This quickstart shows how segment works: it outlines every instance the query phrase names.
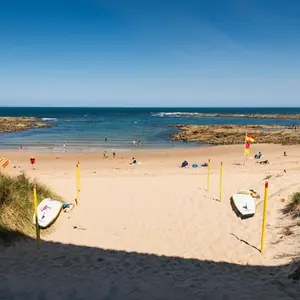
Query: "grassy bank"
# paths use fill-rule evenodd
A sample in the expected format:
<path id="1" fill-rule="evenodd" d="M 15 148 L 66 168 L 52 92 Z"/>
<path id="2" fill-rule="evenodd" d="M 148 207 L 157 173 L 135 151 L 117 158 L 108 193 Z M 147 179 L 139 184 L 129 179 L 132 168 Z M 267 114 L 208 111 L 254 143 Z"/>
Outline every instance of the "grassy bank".
<path id="1" fill-rule="evenodd" d="M 283 213 L 289 215 L 294 219 L 299 218 L 300 216 L 300 192 L 296 192 L 292 194 L 290 198 L 289 204 L 283 209 Z"/>
<path id="2" fill-rule="evenodd" d="M 0 174 L 0 243 L 9 244 L 18 238 L 18 237 L 23 235 L 33 237 L 35 232 L 35 228 L 33 222 L 33 214 L 34 210 L 33 199 L 33 182 L 24 175 L 16 177 Z M 37 183 L 37 197 L 39 202 L 45 198 L 50 197 L 58 200 L 62 200 L 61 198 L 44 185 Z M 10 232 L 19 232 L 19 235 L 11 235 Z"/>
<path id="3" fill-rule="evenodd" d="M 286 213 L 290 214 L 291 215 L 293 219 L 298 219 L 300 216 L 300 192 L 294 192 L 296 193 L 292 194 L 290 203 L 287 205 L 286 209 Z M 289 278 L 298 281 L 300 280 L 300 265 L 293 273 L 289 275 Z M 300 221 L 298 221 L 296 225 L 299 226 L 300 226 Z M 299 255 L 296 260 L 296 261 L 300 262 L 299 259 Z"/>

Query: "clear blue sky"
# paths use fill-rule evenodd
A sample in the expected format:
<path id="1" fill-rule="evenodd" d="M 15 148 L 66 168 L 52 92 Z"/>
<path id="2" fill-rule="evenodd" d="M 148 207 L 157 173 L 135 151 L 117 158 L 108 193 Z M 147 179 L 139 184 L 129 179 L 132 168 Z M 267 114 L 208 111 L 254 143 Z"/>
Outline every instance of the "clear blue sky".
<path id="1" fill-rule="evenodd" d="M 45 106 L 300 106 L 300 0 L 128 0 L 38 0 L 3 0 L 0 4 L 0 105 Z"/>

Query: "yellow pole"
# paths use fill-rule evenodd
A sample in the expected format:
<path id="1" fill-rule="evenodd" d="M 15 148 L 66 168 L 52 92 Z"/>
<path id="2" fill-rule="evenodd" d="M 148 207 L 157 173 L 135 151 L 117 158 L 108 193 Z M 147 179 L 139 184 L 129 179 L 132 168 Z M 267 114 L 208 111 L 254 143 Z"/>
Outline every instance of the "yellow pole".
<path id="1" fill-rule="evenodd" d="M 78 188 L 80 193 L 81 191 L 81 175 L 80 172 L 81 174 L 80 169 L 80 163 L 78 160 Z"/>
<path id="2" fill-rule="evenodd" d="M 219 199 L 220 203 L 222 201 L 223 191 L 223 164 L 221 161 L 220 168 L 220 175 L 219 190 Z"/>
<path id="3" fill-rule="evenodd" d="M 36 185 L 35 183 L 33 189 L 34 205 L 35 220 L 36 234 L 36 246 L 38 250 L 40 247 L 40 234 L 38 220 L 38 213 L 37 209 L 38 205 L 37 198 Z"/>
<path id="4" fill-rule="evenodd" d="M 268 182 L 265 183 L 264 199 L 263 216 L 262 226 L 261 243 L 261 248 L 260 250 L 262 254 L 264 250 L 264 248 L 265 233 L 266 223 L 267 206 L 268 204 Z"/>
<path id="5" fill-rule="evenodd" d="M 208 162 L 208 166 L 207 179 L 207 190 L 209 193 L 210 189 L 210 180 L 211 166 L 211 162 L 209 158 Z"/>
<path id="6" fill-rule="evenodd" d="M 243 164 L 245 167 L 246 155 L 246 145 L 247 137 L 247 133 L 245 133 L 245 137 L 244 148 L 244 160 Z"/>
<path id="7" fill-rule="evenodd" d="M 77 162 L 76 167 L 76 205 L 79 205 L 79 167 Z"/>

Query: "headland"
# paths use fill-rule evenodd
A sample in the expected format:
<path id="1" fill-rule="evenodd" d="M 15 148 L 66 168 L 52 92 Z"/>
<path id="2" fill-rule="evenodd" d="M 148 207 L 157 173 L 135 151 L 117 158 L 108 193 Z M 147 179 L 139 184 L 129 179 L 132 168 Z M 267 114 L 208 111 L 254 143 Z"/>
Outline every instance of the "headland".
<path id="1" fill-rule="evenodd" d="M 0 117 L 0 133 L 8 133 L 21 131 L 25 131 L 30 129 L 47 128 L 53 127 L 49 124 L 47 124 L 43 122 L 41 118 L 33 117 L 11 117 L 7 116 L 9 117 Z"/>

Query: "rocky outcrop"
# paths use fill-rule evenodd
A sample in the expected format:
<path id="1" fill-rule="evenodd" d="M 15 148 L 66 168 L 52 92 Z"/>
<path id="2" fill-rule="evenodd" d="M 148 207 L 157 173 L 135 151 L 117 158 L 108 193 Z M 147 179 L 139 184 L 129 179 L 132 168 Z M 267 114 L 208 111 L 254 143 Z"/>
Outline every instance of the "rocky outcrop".
<path id="1" fill-rule="evenodd" d="M 166 116 L 172 116 L 174 115 L 184 117 L 194 117 L 199 118 L 203 117 L 203 118 L 207 117 L 209 118 L 213 117 L 232 118 L 237 118 L 264 119 L 294 119 L 299 120 L 300 118 L 300 114 L 242 114 L 222 113 L 195 113 L 181 112 L 178 112 L 174 113 L 162 113 Z"/>
<path id="2" fill-rule="evenodd" d="M 22 131 L 39 128 L 46 128 L 53 127 L 49 124 L 47 124 L 43 122 L 40 118 L 30 117 L 0 117 L 0 133 L 6 133 Z"/>
<path id="3" fill-rule="evenodd" d="M 241 144 L 245 142 L 245 133 L 247 132 L 253 135 L 256 139 L 255 143 L 270 143 L 288 145 L 300 144 L 300 129 L 290 129 L 280 126 L 255 125 L 253 126 L 230 125 L 177 125 L 176 127 L 181 131 L 170 136 L 171 140 L 178 140 L 186 142 L 198 142 L 204 144 L 220 145 Z"/>

